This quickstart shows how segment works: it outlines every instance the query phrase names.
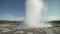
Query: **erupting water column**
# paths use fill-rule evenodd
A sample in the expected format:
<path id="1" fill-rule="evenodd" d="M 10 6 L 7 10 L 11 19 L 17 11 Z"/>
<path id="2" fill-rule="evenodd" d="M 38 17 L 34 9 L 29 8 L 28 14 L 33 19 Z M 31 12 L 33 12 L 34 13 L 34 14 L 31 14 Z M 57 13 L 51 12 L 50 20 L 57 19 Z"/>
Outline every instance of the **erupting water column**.
<path id="1" fill-rule="evenodd" d="M 40 23 L 41 18 L 41 14 L 43 7 L 44 9 L 43 4 L 43 0 L 26 0 L 26 5 L 25 3 L 26 9 L 25 22 L 26 26 L 32 28 L 37 28 L 44 27 L 46 25 Z M 43 25 L 44 25 L 44 26 L 43 26 Z"/>

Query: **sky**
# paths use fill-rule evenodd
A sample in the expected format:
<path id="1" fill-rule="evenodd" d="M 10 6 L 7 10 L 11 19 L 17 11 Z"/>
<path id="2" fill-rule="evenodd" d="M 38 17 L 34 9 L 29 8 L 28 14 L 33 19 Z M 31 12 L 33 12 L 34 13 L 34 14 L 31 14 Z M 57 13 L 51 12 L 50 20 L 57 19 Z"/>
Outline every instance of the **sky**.
<path id="1" fill-rule="evenodd" d="M 48 8 L 47 14 L 49 14 L 46 16 L 59 16 L 60 14 L 60 9 L 59 11 L 60 7 L 60 0 L 47 0 Z"/>
<path id="2" fill-rule="evenodd" d="M 16 19 L 14 18 L 19 19 L 21 19 L 18 17 L 24 17 L 25 12 L 25 8 L 24 4 L 25 0 L 0 0 L 0 19 Z"/>
<path id="3" fill-rule="evenodd" d="M 0 6 L 1 4 L 0 8 L 1 6 L 0 11 L 1 14 L 0 15 L 10 15 L 19 16 L 19 15 L 23 17 L 24 15 L 25 8 L 24 4 L 24 0 L 0 0 L 0 4 L 1 2 Z"/>
<path id="4" fill-rule="evenodd" d="M 46 2 L 48 6 L 47 5 L 47 10 L 48 11 L 44 12 L 43 16 L 45 20 L 60 20 L 60 0 L 45 0 L 45 2 Z"/>
<path id="5" fill-rule="evenodd" d="M 2 19 L 6 19 L 19 20 L 23 20 L 25 15 L 25 0 L 0 0 L 0 21 Z M 60 20 L 60 0 L 44 0 L 44 2 L 46 2 L 48 6 L 47 7 L 47 11 L 44 11 L 42 12 L 43 20 L 47 19 L 46 20 L 50 19 L 48 20 Z"/>

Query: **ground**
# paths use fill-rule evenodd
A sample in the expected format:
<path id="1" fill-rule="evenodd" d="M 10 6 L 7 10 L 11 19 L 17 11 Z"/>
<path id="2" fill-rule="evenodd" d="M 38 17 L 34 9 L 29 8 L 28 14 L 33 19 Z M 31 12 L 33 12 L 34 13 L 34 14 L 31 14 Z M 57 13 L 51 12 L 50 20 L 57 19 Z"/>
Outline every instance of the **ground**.
<path id="1" fill-rule="evenodd" d="M 18 29 L 16 28 L 12 30 L 2 31 L 0 29 L 0 34 L 60 34 L 60 27 L 54 27 L 50 28 L 26 28 Z"/>

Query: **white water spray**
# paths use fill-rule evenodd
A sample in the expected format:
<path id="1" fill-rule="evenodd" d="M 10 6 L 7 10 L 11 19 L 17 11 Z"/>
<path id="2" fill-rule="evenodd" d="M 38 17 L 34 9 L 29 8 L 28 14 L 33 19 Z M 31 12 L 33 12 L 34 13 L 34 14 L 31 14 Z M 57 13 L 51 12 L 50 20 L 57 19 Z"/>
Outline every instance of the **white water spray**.
<path id="1" fill-rule="evenodd" d="M 43 1 L 44 0 L 26 0 L 26 9 L 25 22 L 26 26 L 31 28 L 35 28 L 39 27 L 37 28 L 45 27 L 46 27 L 46 26 L 44 23 L 40 23 L 41 19 L 41 13 L 43 8 L 44 10 Z M 47 26 L 47 28 L 48 26 L 47 24 Z"/>

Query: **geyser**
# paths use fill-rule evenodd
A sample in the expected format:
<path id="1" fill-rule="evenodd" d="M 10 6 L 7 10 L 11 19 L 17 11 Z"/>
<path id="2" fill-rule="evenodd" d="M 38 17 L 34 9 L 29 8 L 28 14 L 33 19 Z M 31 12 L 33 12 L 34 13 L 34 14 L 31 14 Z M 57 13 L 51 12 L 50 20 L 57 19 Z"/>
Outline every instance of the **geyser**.
<path id="1" fill-rule="evenodd" d="M 26 0 L 26 5 L 25 3 L 26 8 L 25 21 L 25 22 L 26 27 L 30 28 L 28 27 L 33 28 L 40 28 L 48 26 L 48 25 L 43 24 L 45 23 L 40 23 L 41 19 L 41 13 L 43 8 L 44 10 L 43 1 L 44 0 Z"/>

